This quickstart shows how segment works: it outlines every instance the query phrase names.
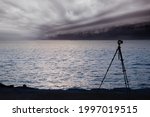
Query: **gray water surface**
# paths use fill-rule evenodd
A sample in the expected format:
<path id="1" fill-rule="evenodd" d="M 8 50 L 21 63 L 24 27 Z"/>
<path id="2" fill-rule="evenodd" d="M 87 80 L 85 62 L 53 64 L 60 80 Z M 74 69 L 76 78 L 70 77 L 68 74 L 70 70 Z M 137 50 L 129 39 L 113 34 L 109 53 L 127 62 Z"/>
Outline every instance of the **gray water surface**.
<path id="1" fill-rule="evenodd" d="M 116 41 L 103 41 L 99 40 L 89 41 L 85 41 L 80 40 L 76 41 L 69 41 L 61 40 L 53 41 L 55 40 L 45 41 L 37 40 L 35 41 L 0 41 L 0 82 L 8 85 L 12 84 L 18 86 L 25 84 L 28 86 L 43 89 L 57 89 L 80 88 L 89 89 L 94 88 L 98 88 L 100 83 L 101 82 L 111 60 L 117 48 L 117 44 Z M 122 51 L 129 81 L 131 88 L 141 88 L 150 87 L 150 41 L 146 40 L 141 41 L 137 40 L 132 41 L 127 39 L 122 46 Z M 120 61 L 118 59 L 117 55 L 102 87 L 109 89 L 119 87 L 125 87 Z"/>

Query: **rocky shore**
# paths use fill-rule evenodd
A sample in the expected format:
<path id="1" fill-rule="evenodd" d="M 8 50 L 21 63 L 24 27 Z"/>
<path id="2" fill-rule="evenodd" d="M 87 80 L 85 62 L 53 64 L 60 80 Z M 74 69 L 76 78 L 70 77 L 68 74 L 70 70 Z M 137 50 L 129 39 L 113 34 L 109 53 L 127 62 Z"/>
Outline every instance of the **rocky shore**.
<path id="1" fill-rule="evenodd" d="M 127 89 L 123 88 L 107 89 L 93 89 L 89 90 L 81 89 L 74 89 L 62 90 L 40 89 L 32 88 L 28 87 L 25 85 L 19 87 L 15 87 L 12 85 L 7 86 L 3 84 L 0 83 L 0 99 L 3 100 L 149 100 L 150 98 L 150 88 L 138 89 Z"/>

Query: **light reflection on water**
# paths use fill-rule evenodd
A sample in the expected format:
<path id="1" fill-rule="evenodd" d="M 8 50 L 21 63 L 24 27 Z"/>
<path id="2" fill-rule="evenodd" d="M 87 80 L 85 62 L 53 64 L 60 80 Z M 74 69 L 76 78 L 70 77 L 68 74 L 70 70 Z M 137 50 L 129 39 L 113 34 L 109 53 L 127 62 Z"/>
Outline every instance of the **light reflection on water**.
<path id="1" fill-rule="evenodd" d="M 101 81 L 112 58 L 117 47 L 116 41 L 63 41 L 65 40 L 59 41 L 49 40 L 51 41 L 34 41 L 6 42 L 4 41 L 0 43 L 0 82 L 6 84 L 14 84 L 15 86 L 19 86 L 25 84 L 28 86 L 32 87 L 48 89 L 57 89 L 80 88 L 90 89 L 91 88 L 98 88 Z M 125 41 L 122 46 L 122 50 L 125 61 L 125 64 L 127 71 L 128 78 L 130 82 L 130 86 L 133 88 L 137 88 L 150 87 L 150 41 L 136 41 Z M 121 68 L 120 61 L 116 58 L 103 85 L 103 88 L 109 88 L 124 87 L 124 81 Z"/>

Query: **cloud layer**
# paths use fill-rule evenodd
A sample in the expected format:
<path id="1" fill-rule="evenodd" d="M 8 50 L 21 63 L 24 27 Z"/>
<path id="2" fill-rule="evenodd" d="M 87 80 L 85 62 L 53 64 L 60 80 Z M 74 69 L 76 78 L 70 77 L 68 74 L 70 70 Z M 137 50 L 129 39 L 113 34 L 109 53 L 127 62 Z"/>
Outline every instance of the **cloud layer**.
<path id="1" fill-rule="evenodd" d="M 66 33 L 73 32 L 90 30 L 109 26 L 126 24 L 136 22 L 142 22 L 150 20 L 150 0 L 0 0 L 0 34 L 3 38 L 5 34 L 10 33 L 27 36 L 34 37 L 44 37 L 54 35 L 61 33 Z"/>

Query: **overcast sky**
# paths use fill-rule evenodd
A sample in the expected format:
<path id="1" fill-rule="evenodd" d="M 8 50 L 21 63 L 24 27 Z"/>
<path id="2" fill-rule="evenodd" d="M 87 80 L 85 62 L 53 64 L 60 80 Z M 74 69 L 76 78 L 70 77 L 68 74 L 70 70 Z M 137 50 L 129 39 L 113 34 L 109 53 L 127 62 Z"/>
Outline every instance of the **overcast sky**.
<path id="1" fill-rule="evenodd" d="M 119 25 L 131 23 L 150 21 L 150 0 L 0 0 L 0 38 L 9 38 L 16 35 L 19 37 L 21 36 L 34 37 L 42 36 L 53 35 L 61 33 L 65 33 L 83 31 L 112 26 L 115 25 Z"/>

